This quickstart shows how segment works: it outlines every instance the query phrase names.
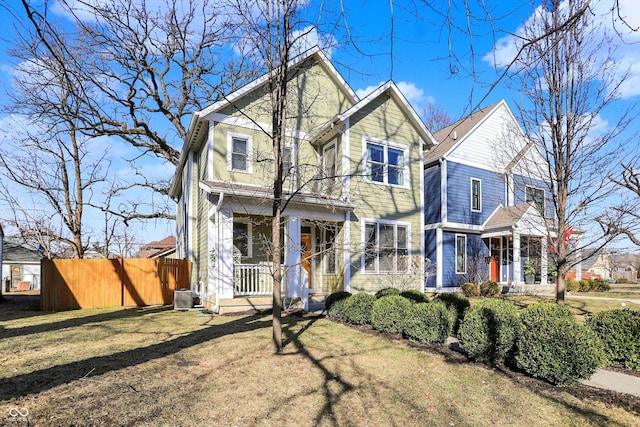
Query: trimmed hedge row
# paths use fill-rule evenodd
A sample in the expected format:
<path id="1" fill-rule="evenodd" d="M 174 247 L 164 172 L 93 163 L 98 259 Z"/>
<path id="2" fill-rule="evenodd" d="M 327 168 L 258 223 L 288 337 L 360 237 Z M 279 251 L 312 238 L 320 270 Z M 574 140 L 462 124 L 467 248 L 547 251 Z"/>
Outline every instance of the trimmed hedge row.
<path id="1" fill-rule="evenodd" d="M 604 346 L 604 351 L 610 364 L 619 365 L 634 369 L 640 369 L 640 312 L 628 309 L 617 309 L 615 310 L 603 311 L 587 318 L 585 324 L 589 327 L 598 335 Z"/>
<path id="2" fill-rule="evenodd" d="M 409 292 L 404 294 L 386 289 L 378 297 L 368 294 L 354 294 L 345 299 L 333 297 L 334 301 L 326 313 L 330 317 L 361 325 L 370 323 L 378 331 L 392 333 L 402 333 L 406 338 L 424 343 L 444 344 L 447 338 L 455 329 L 457 320 L 461 319 L 458 335 L 462 346 L 470 358 L 493 365 L 512 363 L 527 374 L 554 384 L 567 385 L 591 376 L 597 369 L 607 363 L 623 364 L 631 368 L 640 369 L 640 312 L 627 309 L 602 312 L 588 318 L 585 325 L 580 325 L 566 306 L 549 303 L 532 304 L 520 312 L 512 301 L 495 298 L 483 299 L 469 309 L 469 299 L 458 293 L 442 293 L 429 302 L 417 302 L 424 299 L 421 293 Z"/>
<path id="3" fill-rule="evenodd" d="M 328 317 L 359 325 L 371 324 L 374 328 L 382 332 L 393 333 L 403 333 L 406 338 L 424 343 L 433 343 L 444 344 L 451 333 L 457 317 L 455 309 L 450 309 L 446 303 L 440 300 L 430 301 L 428 297 L 419 291 L 400 291 L 393 288 L 387 288 L 378 292 L 378 297 L 365 293 L 351 294 L 344 292 L 337 292 L 328 296 L 327 301 L 332 301 L 326 313 Z"/>

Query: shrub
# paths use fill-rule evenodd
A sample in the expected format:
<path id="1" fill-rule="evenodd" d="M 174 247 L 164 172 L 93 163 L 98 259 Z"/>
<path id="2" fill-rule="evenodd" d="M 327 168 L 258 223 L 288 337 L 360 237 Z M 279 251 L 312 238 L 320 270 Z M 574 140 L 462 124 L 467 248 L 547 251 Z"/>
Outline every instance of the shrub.
<path id="1" fill-rule="evenodd" d="M 603 279 L 597 278 L 598 279 L 593 279 L 591 282 L 591 289 L 592 291 L 603 292 L 610 291 L 611 287 L 609 283 Z"/>
<path id="2" fill-rule="evenodd" d="M 604 346 L 604 350 L 607 357 L 612 364 L 621 364 L 628 368 L 636 369 L 640 370 L 640 312 L 627 309 L 618 309 L 616 310 L 602 311 L 586 319 L 586 325 L 598 335 Z"/>
<path id="3" fill-rule="evenodd" d="M 579 292 L 587 292 L 591 291 L 591 287 L 592 285 L 590 280 L 586 279 L 581 279 L 579 282 Z"/>
<path id="4" fill-rule="evenodd" d="M 462 294 L 451 292 L 445 292 L 437 295 L 434 299 L 434 301 L 442 301 L 452 313 L 454 319 L 453 329 L 454 333 L 457 333 L 461 322 L 465 314 L 466 310 L 471 306 L 468 298 Z"/>
<path id="5" fill-rule="evenodd" d="M 388 295 L 380 298 L 375 301 L 372 312 L 371 321 L 374 328 L 382 332 L 397 333 L 402 333 L 405 319 L 412 304 L 409 300 L 399 295 Z"/>
<path id="6" fill-rule="evenodd" d="M 569 291 L 579 291 L 580 287 L 580 285 L 578 281 L 572 278 L 566 278 L 565 280 L 566 290 Z"/>
<path id="7" fill-rule="evenodd" d="M 500 294 L 501 289 L 500 285 L 496 282 L 492 281 L 486 281 L 480 285 L 480 295 L 487 297 L 489 297 L 496 296 Z"/>
<path id="8" fill-rule="evenodd" d="M 351 296 L 345 300 L 344 307 L 344 313 L 347 321 L 354 324 L 363 325 L 371 323 L 371 316 L 373 304 L 376 300 L 375 296 L 367 293 L 359 293 Z"/>
<path id="9" fill-rule="evenodd" d="M 350 292 L 346 291 L 338 291 L 328 295 L 325 300 L 325 310 L 328 312 L 334 303 L 340 300 L 344 300 L 348 298 L 352 295 Z"/>
<path id="10" fill-rule="evenodd" d="M 400 290 L 396 288 L 389 287 L 378 290 L 375 294 L 375 297 L 378 299 L 384 296 L 393 295 L 398 295 L 400 294 Z"/>
<path id="11" fill-rule="evenodd" d="M 410 300 L 411 301 L 418 303 L 427 303 L 430 301 L 428 297 L 423 293 L 417 290 L 405 290 L 400 293 L 400 296 L 404 297 Z"/>
<path id="12" fill-rule="evenodd" d="M 528 305 L 521 315 L 520 318 L 523 328 L 527 329 L 535 327 L 536 322 L 540 319 L 560 319 L 565 318 L 574 319 L 574 315 L 567 306 L 558 304 L 551 302 L 544 302 Z"/>
<path id="13" fill-rule="evenodd" d="M 331 304 L 330 308 L 327 311 L 327 316 L 334 319 L 339 320 L 346 321 L 345 311 L 345 307 L 346 299 L 339 299 Z"/>
<path id="14" fill-rule="evenodd" d="M 433 343 L 444 344 L 446 340 L 452 332 L 453 322 L 448 309 L 444 303 L 440 301 L 436 301 L 429 303 L 418 303 L 409 308 L 404 325 L 404 335 L 408 338 L 424 343 Z"/>
<path id="15" fill-rule="evenodd" d="M 602 344 L 597 335 L 587 327 L 577 323 L 575 317 L 567 315 L 568 310 L 556 308 L 550 303 L 535 304 L 524 309 L 521 315 L 523 329 L 517 342 L 516 362 L 518 367 L 531 376 L 545 380 L 553 384 L 570 385 L 581 379 L 588 378 L 604 363 L 605 358 Z"/>
<path id="16" fill-rule="evenodd" d="M 489 298 L 480 301 L 468 310 L 462 322 L 458 333 L 462 347 L 472 359 L 493 365 L 504 364 L 505 359 L 512 350 L 520 333 L 521 327 L 517 307 L 510 301 L 493 298 Z"/>
<path id="17" fill-rule="evenodd" d="M 476 297 L 480 295 L 480 289 L 478 285 L 474 283 L 466 282 L 468 283 L 464 283 L 461 287 L 462 293 L 467 297 Z"/>

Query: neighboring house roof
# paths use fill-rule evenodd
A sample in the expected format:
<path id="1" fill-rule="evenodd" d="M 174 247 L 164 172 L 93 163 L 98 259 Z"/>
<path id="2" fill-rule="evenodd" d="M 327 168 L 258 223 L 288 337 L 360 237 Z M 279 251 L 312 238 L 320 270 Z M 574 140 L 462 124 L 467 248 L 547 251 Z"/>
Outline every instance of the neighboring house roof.
<path id="1" fill-rule="evenodd" d="M 181 156 L 169 192 L 170 196 L 175 197 L 179 194 L 182 178 L 182 171 L 185 165 L 189 153 L 198 143 L 202 138 L 207 129 L 204 123 L 207 122 L 206 117 L 227 107 L 243 97 L 267 84 L 272 74 L 266 73 L 260 77 L 228 95 L 221 100 L 202 110 L 193 113 L 186 138 L 181 152 Z M 352 104 L 356 104 L 360 100 L 356 94 L 332 64 L 320 48 L 316 46 L 294 58 L 288 64 L 288 69 L 294 69 L 313 57 L 315 58 L 328 69 L 330 75 L 339 85 Z"/>
<path id="2" fill-rule="evenodd" d="M 451 150 L 461 143 L 463 139 L 481 124 L 489 115 L 493 111 L 501 104 L 506 104 L 504 100 L 486 107 L 434 133 L 433 135 L 438 142 L 432 149 L 425 154 L 425 163 L 433 161 L 446 156 Z"/>
<path id="3" fill-rule="evenodd" d="M 163 239 L 159 241 L 154 241 L 146 244 L 141 247 L 136 257 L 143 258 L 154 258 L 164 254 L 164 253 L 169 252 L 169 253 L 176 248 L 176 236 L 168 236 Z"/>
<path id="4" fill-rule="evenodd" d="M 40 263 L 42 258 L 37 251 L 17 243 L 4 241 L 3 244 L 3 263 L 20 263 L 31 264 Z"/>

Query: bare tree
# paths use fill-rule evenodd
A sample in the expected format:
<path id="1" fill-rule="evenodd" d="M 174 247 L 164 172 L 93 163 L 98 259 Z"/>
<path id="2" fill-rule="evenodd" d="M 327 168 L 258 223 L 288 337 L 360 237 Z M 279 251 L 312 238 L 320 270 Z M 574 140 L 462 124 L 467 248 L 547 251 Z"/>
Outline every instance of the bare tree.
<path id="1" fill-rule="evenodd" d="M 137 180 L 117 187 L 120 192 L 143 188 L 162 196 L 152 207 L 137 203 L 122 204 L 110 213 L 125 220 L 159 218 L 174 219 L 167 205 L 168 180 L 155 181 L 144 177 L 149 160 L 155 158 L 157 165 L 178 163 L 179 148 L 187 133 L 184 123 L 187 116 L 216 100 L 220 93 L 233 88 L 244 77 L 239 71 L 227 72 L 242 69 L 242 57 L 239 64 L 221 59 L 235 25 L 229 22 L 217 2 L 206 0 L 167 0 L 159 5 L 141 1 L 118 0 L 106 2 L 60 0 L 55 3 L 59 16 L 50 11 L 51 3 L 35 4 L 25 0 L 20 3 L 27 20 L 16 20 L 16 46 L 12 54 L 19 62 L 41 57 L 50 58 L 42 66 L 51 68 L 51 72 L 63 73 L 66 79 L 74 81 L 73 96 L 83 102 L 74 115 L 78 132 L 88 137 L 107 136 L 120 138 L 137 149 L 140 153 L 129 161 L 138 172 Z M 19 10 L 3 4 L 6 10 L 19 17 Z M 46 113 L 33 106 L 33 114 Z M 140 160 L 148 162 L 145 167 Z"/>
<path id="2" fill-rule="evenodd" d="M 581 250 L 588 246 L 601 248 L 613 237 L 598 231 L 594 220 L 606 209 L 606 197 L 612 190 L 606 178 L 620 151 L 619 136 L 629 122 L 629 111 L 622 109 L 616 112 L 616 120 L 605 129 L 598 126 L 602 123 L 601 112 L 614 108 L 622 79 L 611 69 L 614 65 L 609 33 L 599 26 L 588 8 L 589 0 L 569 0 L 564 2 L 549 0 L 544 2 L 518 36 L 522 44 L 521 54 L 516 61 L 518 72 L 515 77 L 520 82 L 524 101 L 520 103 L 519 115 L 527 138 L 533 142 L 546 161 L 543 165 L 524 162 L 529 178 L 539 178 L 545 186 L 547 202 L 553 220 L 549 222 L 546 232 L 554 250 L 549 253 L 557 269 L 556 302 L 564 303 L 566 271 L 573 265 L 581 261 Z M 576 245 L 569 242 L 571 232 L 585 232 L 581 244 Z"/>
<path id="3" fill-rule="evenodd" d="M 631 159 L 620 164 L 621 169 L 618 175 L 612 175 L 609 179 L 625 194 L 621 202 L 615 205 L 607 212 L 600 217 L 599 221 L 605 231 L 612 235 L 623 235 L 636 245 L 640 247 L 640 156 L 636 156 Z"/>
<path id="4" fill-rule="evenodd" d="M 422 113 L 422 118 L 427 128 L 432 132 L 437 131 L 453 123 L 454 121 L 448 113 L 440 106 L 436 105 L 432 103 L 429 103 Z"/>

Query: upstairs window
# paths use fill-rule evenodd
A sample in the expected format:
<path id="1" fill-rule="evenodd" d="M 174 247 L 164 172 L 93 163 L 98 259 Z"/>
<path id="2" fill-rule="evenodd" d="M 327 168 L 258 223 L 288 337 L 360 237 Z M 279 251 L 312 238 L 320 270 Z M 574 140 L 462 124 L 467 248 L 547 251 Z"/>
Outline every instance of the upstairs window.
<path id="1" fill-rule="evenodd" d="M 296 150 L 294 144 L 286 144 L 284 147 L 283 160 L 282 158 L 283 168 L 283 175 L 285 179 L 296 179 Z"/>
<path id="2" fill-rule="evenodd" d="M 252 172 L 252 138 L 246 135 L 242 135 L 233 133 L 228 133 L 228 140 L 227 169 L 231 171 L 250 173 Z"/>
<path id="3" fill-rule="evenodd" d="M 545 190 L 529 186 L 526 186 L 525 193 L 525 202 L 533 202 L 534 204 L 540 212 L 544 212 Z"/>
<path id="4" fill-rule="evenodd" d="M 481 180 L 473 178 L 471 180 L 471 210 L 477 212 L 481 212 L 482 208 L 481 197 Z"/>
<path id="5" fill-rule="evenodd" d="M 390 185 L 405 186 L 406 178 L 406 159 L 408 155 L 408 150 L 404 148 L 392 146 L 387 142 L 367 141 L 366 146 L 365 160 L 367 177 L 372 181 Z"/>

